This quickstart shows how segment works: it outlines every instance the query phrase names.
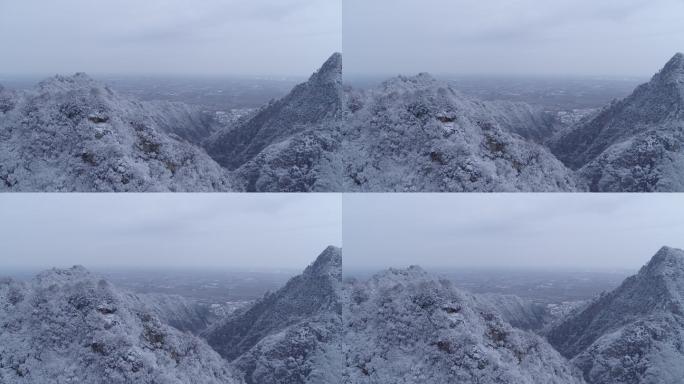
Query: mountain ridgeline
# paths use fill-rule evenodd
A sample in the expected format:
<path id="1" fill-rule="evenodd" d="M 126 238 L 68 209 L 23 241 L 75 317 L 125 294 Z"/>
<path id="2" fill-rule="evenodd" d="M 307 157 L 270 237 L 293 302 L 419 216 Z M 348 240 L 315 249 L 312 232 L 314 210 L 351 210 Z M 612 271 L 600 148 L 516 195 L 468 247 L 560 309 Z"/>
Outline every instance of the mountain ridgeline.
<path id="1" fill-rule="evenodd" d="M 286 286 L 207 330 L 211 314 L 199 310 L 184 298 L 138 295 L 118 289 L 102 278 L 81 267 L 43 272 L 28 283 L 7 279 L 0 280 L 0 381 L 8 384 L 51 383 L 108 383 L 178 384 L 182 383 L 247 384 L 252 383 L 275 384 L 335 383 L 341 378 L 343 362 L 341 344 L 341 249 L 329 246 L 300 276 L 294 277 Z M 203 338 L 190 333 L 199 333 L 204 328 Z"/>
<path id="2" fill-rule="evenodd" d="M 557 350 L 583 371 L 585 379 L 591 384 L 633 384 L 680 383 L 684 380 L 684 286 L 684 250 L 663 247 L 637 275 L 627 278 L 620 287 L 599 297 L 582 310 L 571 315 L 549 332 L 548 339 Z"/>
<path id="3" fill-rule="evenodd" d="M 241 191 L 252 192 L 381 191 L 510 191 L 622 191 L 637 192 L 684 191 L 684 149 L 684 55 L 677 53 L 651 81 L 638 87 L 629 97 L 614 103 L 566 128 L 553 115 L 536 106 L 506 101 L 482 101 L 460 94 L 452 85 L 425 74 L 410 77 L 398 76 L 370 89 L 355 89 L 342 84 L 342 56 L 336 52 L 306 82 L 298 85 L 287 95 L 225 126 L 197 107 L 170 102 L 142 102 L 124 96 L 80 73 L 71 77 L 56 76 L 27 91 L 15 91 L 0 87 L 0 191 Z"/>
<path id="4" fill-rule="evenodd" d="M 335 382 L 341 375 L 341 330 L 342 308 L 340 291 L 342 282 L 342 254 L 339 248 L 329 247 L 300 275 L 293 278 L 277 292 L 269 294 L 245 311 L 214 326 L 203 335 L 212 347 L 225 358 L 231 361 L 244 372 L 247 384 Z"/>
<path id="5" fill-rule="evenodd" d="M 606 107 L 592 119 L 580 123 L 558 138 L 551 146 L 552 151 L 567 165 L 576 171 L 592 192 L 629 192 L 684 191 L 684 175 L 681 168 L 684 163 L 684 152 L 682 145 L 684 138 L 684 54 L 678 53 L 649 82 L 638 87 L 633 94 Z"/>
<path id="6" fill-rule="evenodd" d="M 386 270 L 366 280 L 342 280 L 342 254 L 339 248 L 329 247 L 300 275 L 291 279 L 285 286 L 221 320 L 211 319 L 187 300 L 136 294 L 118 289 L 104 279 L 80 267 L 43 272 L 29 282 L 1 279 L 0 289 L 0 382 L 11 384 L 46 382 L 130 383 L 303 384 L 425 383 L 542 384 L 675 384 L 684 381 L 684 250 L 663 247 L 636 275 L 628 278 L 615 291 L 604 293 L 547 324 L 541 307 L 509 295 L 471 294 L 417 267 Z"/>

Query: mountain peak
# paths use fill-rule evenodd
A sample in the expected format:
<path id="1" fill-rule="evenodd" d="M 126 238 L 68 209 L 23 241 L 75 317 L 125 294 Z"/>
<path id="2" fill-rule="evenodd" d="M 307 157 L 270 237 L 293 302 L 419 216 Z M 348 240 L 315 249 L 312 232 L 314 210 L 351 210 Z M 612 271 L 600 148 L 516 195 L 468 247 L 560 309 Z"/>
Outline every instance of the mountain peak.
<path id="1" fill-rule="evenodd" d="M 655 254 L 647 265 L 643 267 L 640 273 L 644 273 L 649 275 L 668 276 L 684 276 L 684 251 L 680 249 L 664 246 Z"/>
<path id="2" fill-rule="evenodd" d="M 328 246 L 317 258 L 316 260 L 305 269 L 304 274 L 311 276 L 329 276 L 334 278 L 337 280 L 341 280 L 342 270 L 342 252 L 341 248 L 333 246 Z"/>
<path id="3" fill-rule="evenodd" d="M 656 76 L 656 78 L 667 83 L 674 82 L 680 83 L 684 83 L 684 53 L 677 53 L 669 60 L 663 68 Z"/>
<path id="4" fill-rule="evenodd" d="M 317 71 L 310 77 L 309 82 L 322 83 L 341 83 L 342 73 L 342 57 L 341 53 L 336 52 L 331 55 L 331 57 L 325 61 L 318 71 Z"/>
<path id="5" fill-rule="evenodd" d="M 408 76 L 400 75 L 386 81 L 382 85 L 385 90 L 397 90 L 414 91 L 418 89 L 425 89 L 440 84 L 440 82 L 427 72 L 423 72 L 413 76 Z"/>
<path id="6" fill-rule="evenodd" d="M 87 269 L 80 265 L 76 265 L 67 269 L 53 268 L 42 272 L 36 276 L 37 281 L 42 282 L 49 282 L 52 284 L 60 282 L 64 283 L 91 278 L 95 276 Z"/>
<path id="7" fill-rule="evenodd" d="M 87 87 L 93 87 L 100 86 L 100 84 L 85 73 L 79 72 L 71 76 L 56 75 L 39 83 L 39 88 L 44 91 L 55 90 L 59 91 L 77 89 Z"/>

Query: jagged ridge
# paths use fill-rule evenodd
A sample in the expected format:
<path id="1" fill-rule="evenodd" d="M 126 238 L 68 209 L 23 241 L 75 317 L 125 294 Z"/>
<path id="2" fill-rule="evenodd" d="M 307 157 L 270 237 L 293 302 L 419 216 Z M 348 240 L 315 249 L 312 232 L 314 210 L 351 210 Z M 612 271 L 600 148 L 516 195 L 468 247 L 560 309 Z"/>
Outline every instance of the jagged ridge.
<path id="1" fill-rule="evenodd" d="M 572 315 L 549 333 L 549 341 L 565 356 L 572 359 L 583 371 L 588 383 L 618 383 L 631 384 L 680 382 L 684 377 L 684 371 L 679 363 L 684 360 L 684 351 L 681 347 L 684 341 L 684 251 L 664 246 L 637 275 L 628 278 L 618 289 L 601 296 L 581 311 Z"/>

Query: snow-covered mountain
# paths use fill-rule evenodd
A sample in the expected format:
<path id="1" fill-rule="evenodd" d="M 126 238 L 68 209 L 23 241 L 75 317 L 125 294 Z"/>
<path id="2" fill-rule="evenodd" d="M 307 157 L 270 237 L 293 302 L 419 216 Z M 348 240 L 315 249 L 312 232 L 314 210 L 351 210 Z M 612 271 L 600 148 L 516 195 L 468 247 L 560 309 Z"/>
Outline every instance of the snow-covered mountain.
<path id="1" fill-rule="evenodd" d="M 355 282 L 345 287 L 344 332 L 346 354 L 345 383 L 508 383 L 512 384 L 535 383 L 583 383 L 579 372 L 574 368 L 543 339 L 535 334 L 512 327 L 487 305 L 483 305 L 477 298 L 454 288 L 450 282 L 436 279 L 416 266 L 405 270 L 390 270 L 377 275 L 366 282 Z"/>
<path id="2" fill-rule="evenodd" d="M 164 323 L 184 332 L 189 332 L 197 335 L 205 330 L 220 318 L 214 314 L 208 306 L 199 304 L 199 303 L 178 295 L 170 295 L 154 293 L 148 293 L 144 294 L 128 294 L 132 302 L 138 303 L 141 308 L 151 313 L 157 317 Z"/>
<path id="3" fill-rule="evenodd" d="M 243 372 L 247 384 L 306 383 L 337 383 L 341 374 L 343 361 L 340 344 L 342 306 L 341 301 L 342 258 L 341 249 L 329 246 L 302 274 L 293 278 L 281 289 L 265 296 L 251 307 L 209 329 L 203 335 L 214 349 Z"/>
<path id="4" fill-rule="evenodd" d="M 674 384 L 684 382 L 684 250 L 663 247 L 637 275 L 627 278 L 620 287 L 599 297 L 582 310 L 570 315 L 566 320 L 551 330 L 547 338 L 558 350 L 582 370 L 587 381 L 592 384 Z"/>
<path id="5" fill-rule="evenodd" d="M 494 312 L 501 316 L 503 320 L 517 328 L 528 330 L 541 331 L 551 318 L 545 306 L 533 302 L 514 295 L 488 294 L 481 294 L 474 296 L 480 307 L 487 309 L 488 312 Z"/>
<path id="6" fill-rule="evenodd" d="M 501 101 L 480 101 L 460 94 L 449 85 L 424 74 L 411 77 L 399 76 L 367 91 L 342 87 L 342 56 L 336 52 L 307 81 L 295 87 L 289 94 L 223 128 L 198 108 L 179 103 L 138 101 L 121 95 L 81 74 L 70 77 L 55 76 L 32 90 L 19 92 L 0 88 L 0 191 L 269 191 L 294 192 L 331 191 L 655 191 L 684 191 L 684 149 L 684 55 L 678 54 L 648 83 L 637 88 L 631 96 L 560 132 L 555 117 L 532 105 Z"/>
<path id="7" fill-rule="evenodd" d="M 684 54 L 678 53 L 647 83 L 640 86 L 626 99 L 615 102 L 587 121 L 582 122 L 556 139 L 551 149 L 566 164 L 577 171 L 593 191 L 606 192 L 616 191 L 633 192 L 684 191 L 684 177 L 681 170 L 684 166 L 684 87 Z"/>
<path id="8" fill-rule="evenodd" d="M 0 90 L 0 162 L 0 190 L 11 191 L 225 191 L 231 189 L 228 173 L 202 150 L 173 133 L 190 136 L 189 131 L 201 124 L 202 118 L 191 109 L 177 104 L 143 103 L 121 96 L 82 73 L 69 77 L 57 76 L 41 83 L 33 90 L 13 94 Z"/>
<path id="9" fill-rule="evenodd" d="M 345 119 L 343 140 L 344 182 L 343 189 L 351 191 L 572 191 L 576 189 L 574 174 L 559 161 L 544 147 L 519 135 L 538 136 L 535 132 L 541 123 L 530 109 L 515 103 L 485 103 L 462 95 L 446 83 L 437 80 L 426 73 L 411 77 L 398 76 L 375 88 L 364 92 L 350 92 L 348 96 L 349 117 Z"/>
<path id="10" fill-rule="evenodd" d="M 297 86 L 285 97 L 270 104 L 226 131 L 215 134 L 206 145 L 209 154 L 221 164 L 231 170 L 236 170 L 236 176 L 247 191 L 297 191 L 336 190 L 338 183 L 336 169 L 341 167 L 335 154 L 339 147 L 338 132 L 343 110 L 342 69 L 342 55 L 335 52 L 308 81 Z"/>
<path id="11" fill-rule="evenodd" d="M 7 279 L 0 281 L 0 383 L 33 383 L 213 383 L 220 384 L 241 383 L 228 364 L 201 339 L 166 325 L 127 294 L 120 292 L 106 281 L 78 266 L 67 270 L 52 270 L 42 273 L 27 284 Z"/>

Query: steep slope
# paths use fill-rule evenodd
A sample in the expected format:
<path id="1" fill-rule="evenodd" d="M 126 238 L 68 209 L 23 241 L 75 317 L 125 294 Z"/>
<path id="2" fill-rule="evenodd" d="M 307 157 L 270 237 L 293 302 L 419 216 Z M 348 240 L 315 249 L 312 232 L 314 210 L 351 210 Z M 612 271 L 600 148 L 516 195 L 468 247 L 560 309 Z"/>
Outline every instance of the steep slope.
<path id="1" fill-rule="evenodd" d="M 253 159 L 243 165 L 233 173 L 234 183 L 247 192 L 320 192 L 341 191 L 343 178 L 340 139 L 340 122 L 335 119 L 331 119 L 301 133 L 265 148 Z"/>
<path id="2" fill-rule="evenodd" d="M 193 144 L 201 146 L 205 140 L 209 138 L 218 128 L 218 124 L 212 115 L 203 111 L 200 107 L 178 102 L 156 101 L 143 102 L 143 108 L 154 113 L 151 116 L 152 120 L 163 130 L 169 134 L 173 134 Z"/>
<path id="3" fill-rule="evenodd" d="M 342 146 L 345 166 L 344 189 L 351 191 L 572 191 L 576 189 L 574 175 L 542 146 L 526 140 L 512 132 L 522 118 L 502 108 L 465 97 L 447 85 L 424 73 L 414 77 L 400 77 L 392 79 L 367 92 L 350 92 L 347 105 L 352 114 L 346 120 Z"/>
<path id="4" fill-rule="evenodd" d="M 532 333 L 513 328 L 494 313 L 482 308 L 476 299 L 456 289 L 448 282 L 435 279 L 416 266 L 405 270 L 392 270 L 382 273 L 363 283 L 357 282 L 345 288 L 344 328 L 347 363 L 344 377 L 345 383 L 516 383 L 583 383 L 582 379 L 568 363 L 542 339 Z"/>
<path id="5" fill-rule="evenodd" d="M 503 128 L 520 136 L 525 139 L 536 143 L 543 144 L 554 135 L 559 128 L 560 124 L 556 116 L 546 111 L 541 107 L 521 102 L 503 101 L 483 101 L 483 103 L 490 112 L 493 119 Z"/>
<path id="6" fill-rule="evenodd" d="M 5 383 L 173 383 L 238 383 L 227 364 L 202 340 L 169 327 L 103 280 L 79 266 L 66 270 L 53 270 L 40 274 L 28 284 L 7 280 L 0 281 L 0 382 Z"/>
<path id="7" fill-rule="evenodd" d="M 558 138 L 552 145 L 552 150 L 567 166 L 577 170 L 593 191 L 627 191 L 632 192 L 677 191 L 684 190 L 684 179 L 680 170 L 684 164 L 684 151 L 681 146 L 684 141 L 684 54 L 678 53 L 649 82 L 638 87 L 630 96 L 607 107 L 592 119 L 581 123 Z"/>
<path id="8" fill-rule="evenodd" d="M 170 103 L 163 109 L 152 108 L 150 103 L 145 104 L 124 98 L 83 74 L 77 74 L 71 77 L 57 76 L 41 83 L 36 89 L 11 98 L 3 91 L 0 101 L 5 111 L 0 116 L 0 190 L 19 191 L 223 191 L 231 189 L 226 172 L 203 151 L 177 136 L 167 133 L 175 130 L 171 127 L 178 122 L 194 121 L 187 110 L 177 108 L 175 114 L 169 113 Z"/>
<path id="9" fill-rule="evenodd" d="M 162 322 L 184 332 L 190 332 L 194 334 L 198 334 L 208 328 L 212 322 L 218 320 L 215 315 L 211 312 L 209 307 L 200 305 L 198 303 L 177 295 L 155 294 L 150 293 L 146 294 L 128 294 L 130 300 L 154 315 L 159 318 Z"/>
<path id="10" fill-rule="evenodd" d="M 514 327 L 526 330 L 541 330 L 549 319 L 546 309 L 544 306 L 519 297 L 514 295 L 488 294 L 482 294 L 474 296 L 480 308 L 486 308 L 488 312 L 497 313 L 505 321 Z"/>
<path id="11" fill-rule="evenodd" d="M 589 383 L 628 384 L 681 383 L 684 379 L 684 325 L 684 251 L 663 247 L 637 275 L 629 278 L 617 289 L 598 298 L 583 310 L 572 315 L 549 332 L 548 339 L 563 354 L 580 367 Z"/>
<path id="12" fill-rule="evenodd" d="M 339 338 L 340 334 L 342 305 L 340 299 L 342 264 L 341 249 L 330 246 L 300 275 L 293 278 L 277 292 L 267 295 L 249 309 L 215 326 L 203 335 L 211 346 L 243 372 L 247 383 L 271 384 L 280 383 L 318 383 L 337 382 L 341 373 L 342 362 Z"/>
<path id="13" fill-rule="evenodd" d="M 342 108 L 342 58 L 339 53 L 335 53 L 328 59 L 318 71 L 313 74 L 307 82 L 297 85 L 286 97 L 273 102 L 251 117 L 226 132 L 219 133 L 207 144 L 208 153 L 221 164 L 229 169 L 234 170 L 253 159 L 261 152 L 269 146 L 285 141 L 305 131 L 316 127 L 321 124 L 326 124 L 339 118 Z"/>

